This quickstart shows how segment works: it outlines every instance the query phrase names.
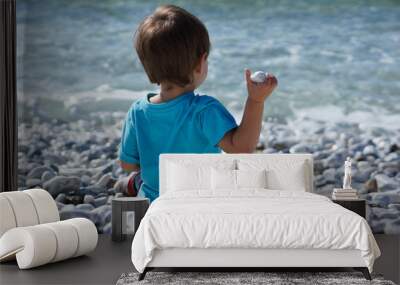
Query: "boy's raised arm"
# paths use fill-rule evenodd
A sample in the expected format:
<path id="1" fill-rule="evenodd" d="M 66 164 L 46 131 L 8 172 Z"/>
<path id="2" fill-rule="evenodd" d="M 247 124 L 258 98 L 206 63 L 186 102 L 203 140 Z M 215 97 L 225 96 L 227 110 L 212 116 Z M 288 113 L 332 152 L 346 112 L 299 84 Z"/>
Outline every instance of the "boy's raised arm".
<path id="1" fill-rule="evenodd" d="M 270 74 L 267 77 L 264 83 L 255 83 L 250 80 L 251 73 L 250 69 L 246 69 L 245 74 L 248 93 L 248 98 L 247 98 L 242 120 L 238 127 L 226 133 L 218 145 L 227 153 L 252 153 L 256 148 L 259 138 L 263 116 L 264 102 L 272 93 L 278 83 L 276 77 Z"/>

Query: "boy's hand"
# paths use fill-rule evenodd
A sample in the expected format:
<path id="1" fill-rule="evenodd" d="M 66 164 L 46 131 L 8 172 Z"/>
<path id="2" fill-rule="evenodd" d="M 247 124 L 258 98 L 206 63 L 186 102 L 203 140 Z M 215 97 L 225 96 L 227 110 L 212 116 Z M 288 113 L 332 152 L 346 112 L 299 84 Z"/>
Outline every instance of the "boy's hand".
<path id="1" fill-rule="evenodd" d="M 270 96 L 276 87 L 278 83 L 278 82 L 275 76 L 269 73 L 266 79 L 263 83 L 255 83 L 251 80 L 250 75 L 251 77 L 251 71 L 248 69 L 246 69 L 245 72 L 248 94 L 248 98 L 254 101 L 262 103 L 266 100 L 266 98 Z"/>

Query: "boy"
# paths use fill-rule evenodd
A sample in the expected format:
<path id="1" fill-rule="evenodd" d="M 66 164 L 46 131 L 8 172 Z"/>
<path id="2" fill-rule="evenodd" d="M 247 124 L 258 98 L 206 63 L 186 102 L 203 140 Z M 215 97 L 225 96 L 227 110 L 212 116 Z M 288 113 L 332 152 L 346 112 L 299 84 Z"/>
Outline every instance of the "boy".
<path id="1" fill-rule="evenodd" d="M 160 153 L 220 153 L 221 149 L 227 153 L 252 153 L 258 142 L 261 127 L 264 102 L 278 84 L 274 75 L 269 75 L 264 83 L 254 84 L 250 79 L 251 71 L 246 69 L 245 73 L 248 95 L 241 124 L 237 125 L 234 118 L 218 100 L 208 95 L 195 95 L 194 91 L 206 79 L 208 68 L 207 60 L 210 50 L 210 42 L 207 30 L 200 20 L 180 7 L 169 5 L 165 5 L 158 8 L 140 24 L 135 35 L 135 48 L 150 82 L 160 85 L 159 94 L 150 93 L 134 102 L 127 113 L 123 127 L 119 155 L 121 168 L 132 174 L 117 182 L 115 188 L 128 195 L 146 197 L 153 201 L 159 194 L 158 162 Z"/>

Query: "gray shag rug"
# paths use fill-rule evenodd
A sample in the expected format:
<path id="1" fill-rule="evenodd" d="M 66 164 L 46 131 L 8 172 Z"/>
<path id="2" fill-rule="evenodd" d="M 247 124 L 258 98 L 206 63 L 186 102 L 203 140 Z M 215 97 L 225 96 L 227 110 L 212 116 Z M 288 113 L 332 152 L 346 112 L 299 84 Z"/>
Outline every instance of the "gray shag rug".
<path id="1" fill-rule="evenodd" d="M 116 285 L 151 284 L 161 285 L 165 284 L 178 285 L 195 284 L 232 285 L 236 284 L 240 285 L 251 284 L 266 284 L 293 285 L 302 284 L 345 285 L 371 284 L 378 285 L 396 285 L 392 281 L 384 280 L 382 276 L 378 275 L 372 275 L 373 281 L 366 280 L 361 272 L 163 272 L 151 271 L 146 274 L 145 280 L 138 281 L 139 273 L 132 273 L 122 274 Z"/>

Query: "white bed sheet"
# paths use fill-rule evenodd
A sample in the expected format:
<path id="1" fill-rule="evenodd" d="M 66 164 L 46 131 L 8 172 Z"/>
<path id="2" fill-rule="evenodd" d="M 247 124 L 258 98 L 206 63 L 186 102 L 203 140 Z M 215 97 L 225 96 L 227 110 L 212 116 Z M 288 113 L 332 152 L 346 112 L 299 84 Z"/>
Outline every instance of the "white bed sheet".
<path id="1" fill-rule="evenodd" d="M 204 192 L 190 191 L 165 193 L 152 203 L 137 231 L 132 244 L 132 261 L 136 269 L 141 273 L 152 259 L 155 249 L 176 248 L 265 248 L 322 249 L 358 249 L 367 266 L 371 273 L 374 260 L 380 256 L 380 252 L 367 221 L 358 215 L 334 203 L 324 196 L 300 191 L 286 191 L 259 189 L 247 189 L 232 192 L 228 190 L 224 191 L 208 195 Z"/>

